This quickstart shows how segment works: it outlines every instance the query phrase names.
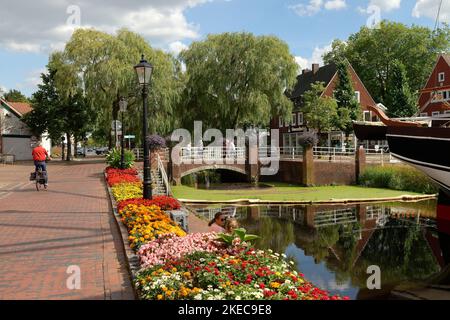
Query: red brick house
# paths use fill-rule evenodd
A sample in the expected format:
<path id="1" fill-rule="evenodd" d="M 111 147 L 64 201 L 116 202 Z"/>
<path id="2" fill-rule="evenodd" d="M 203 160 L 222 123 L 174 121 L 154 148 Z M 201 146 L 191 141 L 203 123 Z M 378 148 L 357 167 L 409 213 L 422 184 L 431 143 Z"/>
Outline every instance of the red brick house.
<path id="1" fill-rule="evenodd" d="M 419 98 L 420 116 L 434 116 L 434 117 L 446 114 L 450 116 L 450 54 L 441 54 L 438 58 L 435 66 L 424 88 L 421 90 Z"/>
<path id="2" fill-rule="evenodd" d="M 280 129 L 280 147 L 290 148 L 299 146 L 297 139 L 303 132 L 307 130 L 304 123 L 302 110 L 303 104 L 303 94 L 311 89 L 311 85 L 317 82 L 323 82 L 325 87 L 322 97 L 333 97 L 333 93 L 338 81 L 337 67 L 336 64 L 331 64 L 321 67 L 317 64 L 312 64 L 312 70 L 305 69 L 297 78 L 297 83 L 293 91 L 289 96 L 294 104 L 291 123 L 285 123 L 279 116 L 271 120 L 271 129 Z M 364 121 L 377 121 L 376 116 L 366 109 L 368 106 L 372 106 L 376 104 L 372 97 L 349 62 L 348 68 L 357 99 L 361 106 L 364 116 Z M 330 132 L 328 139 L 329 146 L 342 145 L 345 137 L 341 131 Z M 354 137 L 349 138 L 353 141 L 348 141 L 349 147 L 351 142 L 355 144 Z"/>

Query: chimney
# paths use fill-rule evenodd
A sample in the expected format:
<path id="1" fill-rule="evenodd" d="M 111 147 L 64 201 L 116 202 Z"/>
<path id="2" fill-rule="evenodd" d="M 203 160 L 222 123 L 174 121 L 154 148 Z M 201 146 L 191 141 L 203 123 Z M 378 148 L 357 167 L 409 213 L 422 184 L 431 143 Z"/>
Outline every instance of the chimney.
<path id="1" fill-rule="evenodd" d="M 312 64 L 312 71 L 315 75 L 319 69 L 319 64 Z"/>

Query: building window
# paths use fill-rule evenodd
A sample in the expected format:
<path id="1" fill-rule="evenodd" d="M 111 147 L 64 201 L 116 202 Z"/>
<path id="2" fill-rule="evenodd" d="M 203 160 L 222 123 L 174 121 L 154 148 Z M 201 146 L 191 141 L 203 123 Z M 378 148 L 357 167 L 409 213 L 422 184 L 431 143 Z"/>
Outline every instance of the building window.
<path id="1" fill-rule="evenodd" d="M 297 116 L 294 112 L 294 114 L 292 114 L 292 121 L 291 119 L 292 123 L 292 126 L 296 126 L 297 124 Z"/>
<path id="2" fill-rule="evenodd" d="M 421 112 L 420 117 L 428 117 L 428 113 L 422 113 Z"/>
<path id="3" fill-rule="evenodd" d="M 371 111 L 364 111 L 364 121 L 367 122 L 371 122 L 372 119 L 371 115 Z"/>
<path id="4" fill-rule="evenodd" d="M 358 103 L 362 102 L 361 101 L 361 95 L 359 91 L 355 91 L 355 97 Z"/>
<path id="5" fill-rule="evenodd" d="M 283 126 L 283 121 L 282 117 L 279 117 L 279 128 L 282 128 Z"/>
<path id="6" fill-rule="evenodd" d="M 435 117 L 439 116 L 440 114 L 440 112 L 438 111 L 434 111 L 433 113 L 432 111 L 432 116 Z"/>
<path id="7" fill-rule="evenodd" d="M 446 73 L 442 72 L 438 74 L 438 81 L 440 82 L 444 82 L 445 80 L 445 74 Z"/>
<path id="8" fill-rule="evenodd" d="M 450 114 L 450 110 L 447 110 L 443 113 L 446 114 Z"/>
<path id="9" fill-rule="evenodd" d="M 299 126 L 304 124 L 304 120 L 303 113 L 299 112 L 301 113 L 298 113 L 298 124 Z"/>

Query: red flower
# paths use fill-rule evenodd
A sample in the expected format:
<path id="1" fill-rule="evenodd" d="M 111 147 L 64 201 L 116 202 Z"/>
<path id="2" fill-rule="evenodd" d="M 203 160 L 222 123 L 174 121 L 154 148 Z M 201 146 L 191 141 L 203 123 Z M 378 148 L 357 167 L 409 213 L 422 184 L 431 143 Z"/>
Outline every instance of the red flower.
<path id="1" fill-rule="evenodd" d="M 260 289 L 265 289 L 265 284 L 264 283 L 260 283 L 259 285 Z"/>

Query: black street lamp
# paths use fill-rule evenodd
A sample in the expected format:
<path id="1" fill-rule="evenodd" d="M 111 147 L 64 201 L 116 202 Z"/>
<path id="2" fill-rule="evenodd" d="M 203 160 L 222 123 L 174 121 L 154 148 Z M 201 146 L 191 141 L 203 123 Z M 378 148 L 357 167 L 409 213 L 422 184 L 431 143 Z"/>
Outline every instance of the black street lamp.
<path id="1" fill-rule="evenodd" d="M 124 118 L 124 114 L 127 110 L 128 102 L 123 98 L 122 98 L 119 103 L 119 104 L 121 115 L 122 128 L 121 133 L 121 169 L 125 169 L 125 160 L 124 162 L 125 157 L 124 138 L 125 131 Z"/>
<path id="2" fill-rule="evenodd" d="M 66 140 L 65 136 L 61 136 L 61 140 L 62 152 L 62 161 L 64 161 L 65 155 L 65 138 Z"/>
<path id="3" fill-rule="evenodd" d="M 144 199 L 152 199 L 151 178 L 150 160 L 150 156 L 149 147 L 147 139 L 148 131 L 148 107 L 147 103 L 148 93 L 148 87 L 149 87 L 153 70 L 153 66 L 146 61 L 143 54 L 142 58 L 139 64 L 134 67 L 135 70 L 138 77 L 139 83 L 142 89 L 143 109 L 143 135 L 144 163 L 144 168 L 143 195 Z"/>

